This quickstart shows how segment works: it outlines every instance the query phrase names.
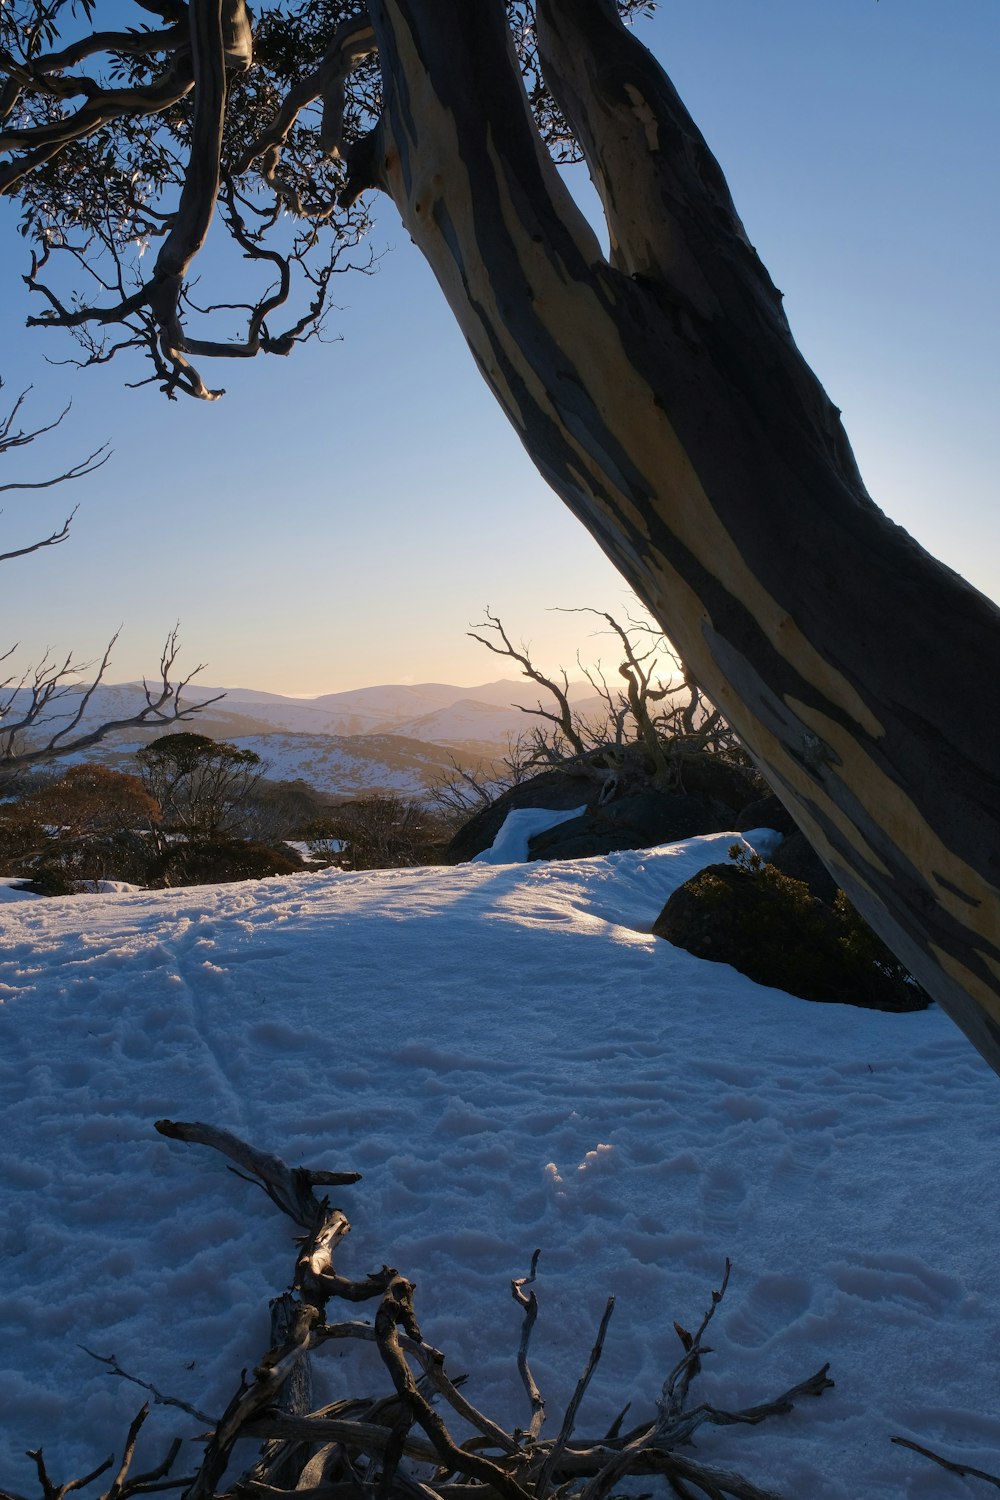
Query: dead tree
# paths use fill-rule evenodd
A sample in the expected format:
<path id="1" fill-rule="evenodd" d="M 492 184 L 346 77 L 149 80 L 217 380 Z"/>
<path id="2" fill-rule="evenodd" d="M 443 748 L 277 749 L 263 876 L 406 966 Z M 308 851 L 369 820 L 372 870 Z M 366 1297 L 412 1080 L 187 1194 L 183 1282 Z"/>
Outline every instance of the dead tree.
<path id="1" fill-rule="evenodd" d="M 667 787 L 682 786 L 684 761 L 705 751 L 747 759 L 741 745 L 719 709 L 709 702 L 660 630 L 630 616 L 624 625 L 608 612 L 586 607 L 566 612 L 594 615 L 604 620 L 622 648 L 617 673 L 625 688 L 612 691 L 599 664 L 596 668 L 580 667 L 607 707 L 607 723 L 614 727 L 616 746 L 626 741 L 626 725 L 631 722 L 631 736 L 644 750 L 656 782 Z M 657 668 L 665 658 L 667 676 L 657 675 Z"/>
<path id="2" fill-rule="evenodd" d="M 48 657 L 19 676 L 0 681 L 0 773 L 8 776 L 90 749 L 114 733 L 130 728 L 161 726 L 189 720 L 210 703 L 219 701 L 222 695 L 195 703 L 182 702 L 182 695 L 204 666 L 200 664 L 182 678 L 175 677 L 174 669 L 179 651 L 178 627 L 172 629 L 162 649 L 157 679 L 142 679 L 142 705 L 135 712 L 91 726 L 85 723 L 94 695 L 104 679 L 119 632 L 114 633 L 98 663 L 76 663 L 71 655 L 55 660 Z M 0 658 L 2 663 L 17 649 L 13 647 Z"/>
<path id="3" fill-rule="evenodd" d="M 487 609 L 486 621 L 467 633 L 494 653 L 513 661 L 524 676 L 555 698 L 555 710 L 544 707 L 541 698 L 533 709 L 519 704 L 523 713 L 544 722 L 516 745 L 517 758 L 537 768 L 573 763 L 583 774 L 592 774 L 605 781 L 606 796 L 612 795 L 615 781 L 630 763 L 640 763 L 654 784 L 666 789 L 682 788 L 684 767 L 691 758 L 707 751 L 747 759 L 737 739 L 718 710 L 708 703 L 661 632 L 627 615 L 625 625 L 608 612 L 586 607 L 561 612 L 595 616 L 605 622 L 618 647 L 617 683 L 611 683 L 600 661 L 589 665 L 578 650 L 576 664 L 602 706 L 599 713 L 581 714 L 570 704 L 568 672 L 560 667 L 558 677 L 549 677 L 533 664 L 527 642 L 515 646 L 499 616 Z M 663 661 L 666 673 L 657 670 Z"/>
<path id="4" fill-rule="evenodd" d="M 827 1366 L 773 1400 L 734 1412 L 690 1401 L 690 1390 L 707 1350 L 704 1337 L 727 1288 L 730 1266 L 694 1334 L 675 1324 L 682 1352 L 665 1379 L 655 1414 L 625 1432 L 622 1413 L 603 1436 L 585 1437 L 577 1432 L 577 1411 L 599 1361 L 614 1302 L 610 1298 L 587 1364 L 554 1437 L 541 1437 L 546 1407 L 527 1362 L 536 1312 L 536 1250 L 528 1275 L 512 1281 L 512 1295 L 525 1312 L 517 1364 L 532 1409 L 529 1426 L 510 1430 L 477 1409 L 462 1389 L 464 1379 L 447 1373 L 445 1354 L 425 1341 L 415 1313 L 412 1282 L 387 1265 L 358 1280 L 343 1275 L 333 1263 L 351 1227 L 345 1215 L 315 1190 L 357 1182 L 360 1174 L 295 1168 L 210 1124 L 163 1121 L 155 1128 L 172 1139 L 206 1145 L 227 1157 L 237 1175 L 255 1183 L 301 1229 L 290 1292 L 272 1302 L 272 1346 L 239 1385 L 221 1418 L 213 1419 L 124 1371 L 113 1358 L 103 1358 L 111 1373 L 135 1381 L 163 1403 L 182 1408 L 210 1426 L 195 1474 L 177 1480 L 166 1477 L 181 1445 L 175 1444 L 156 1473 L 127 1478 L 135 1440 L 148 1406 L 132 1425 L 116 1478 L 100 1500 L 124 1500 L 143 1489 L 181 1489 L 185 1500 L 215 1500 L 237 1439 L 252 1438 L 264 1444 L 254 1465 L 220 1493 L 257 1500 L 326 1500 L 373 1495 L 382 1500 L 601 1500 L 626 1476 L 663 1476 L 675 1495 L 720 1500 L 779 1500 L 773 1493 L 683 1451 L 699 1428 L 758 1424 L 831 1387 Z M 372 1398 L 350 1397 L 313 1410 L 305 1363 L 326 1345 L 355 1340 L 375 1344 L 388 1376 L 386 1393 Z M 58 1500 L 110 1469 L 111 1460 L 85 1479 L 53 1484 L 39 1449 L 35 1456 L 45 1500 Z M 378 1303 L 373 1322 L 344 1318 L 344 1304 Z M 442 1404 L 474 1434 L 459 1443 L 441 1412 Z M 22 1500 L 2 1489 L 0 1500 Z"/>
<path id="5" fill-rule="evenodd" d="M 71 653 L 59 658 L 48 654 L 38 663 L 0 680 L 0 774 L 6 780 L 34 766 L 92 748 L 117 730 L 188 720 L 206 704 L 183 704 L 180 697 L 203 667 L 199 665 L 178 681 L 173 676 L 179 649 L 177 626 L 164 642 L 156 680 L 142 682 L 143 704 L 130 714 L 95 725 L 87 721 L 95 693 L 105 677 L 119 633 L 114 633 L 97 662 L 77 662 Z M 0 457 L 23 448 L 57 428 L 68 413 L 68 407 L 50 423 L 29 430 L 17 425 L 28 392 L 22 392 L 0 424 Z M 0 485 L 0 493 L 50 488 L 95 473 L 110 457 L 106 444 L 66 470 L 41 480 L 14 481 Z M 0 554 L 0 563 L 11 562 L 67 541 L 76 509 L 48 535 Z M 18 648 L 17 642 L 0 655 L 0 667 L 12 660 Z"/>
<path id="6" fill-rule="evenodd" d="M 516 664 L 524 676 L 554 698 L 557 710 L 545 709 L 540 699 L 534 709 L 520 706 L 521 712 L 541 718 L 553 727 L 537 741 L 539 759 L 562 759 L 566 753 L 585 754 L 587 747 L 584 736 L 586 731 L 574 713 L 569 701 L 569 681 L 565 669 L 560 669 L 561 682 L 547 676 L 534 666 L 530 658 L 530 646 L 523 641 L 516 647 L 506 632 L 500 618 L 487 607 L 486 620 L 466 633 L 496 655 L 507 658 Z M 478 634 L 486 630 L 488 635 Z"/>
<path id="7" fill-rule="evenodd" d="M 640 0 L 369 0 L 368 8 L 264 12 L 254 26 L 241 0 L 157 0 L 158 30 L 96 32 L 51 51 L 73 6 L 18 0 L 0 11 L 0 191 L 17 193 L 36 254 L 28 284 L 47 305 L 38 321 L 80 332 L 96 360 L 125 345 L 145 347 L 165 390 L 212 398 L 191 358 L 287 351 L 315 322 L 336 263 L 311 270 L 313 301 L 277 336 L 269 322 L 309 255 L 282 218 L 290 207 L 309 244 L 370 188 L 388 194 L 439 283 L 481 372 L 541 473 L 605 550 L 735 730 L 856 908 L 1000 1070 L 1000 792 L 995 763 L 1000 710 L 1000 610 L 895 527 L 868 497 L 837 411 L 797 350 L 775 287 L 749 242 L 718 164 L 665 72 L 622 20 Z M 273 290 L 248 304 L 246 335 L 232 344 L 192 336 L 185 279 L 216 211 L 250 264 L 271 268 Z M 611 246 L 608 255 L 569 195 L 551 156 L 580 150 L 602 200 Z M 58 258 L 90 274 L 99 247 L 107 261 L 96 295 L 76 302 L 46 279 Z M 139 267 L 137 244 L 161 242 L 150 276 Z"/>

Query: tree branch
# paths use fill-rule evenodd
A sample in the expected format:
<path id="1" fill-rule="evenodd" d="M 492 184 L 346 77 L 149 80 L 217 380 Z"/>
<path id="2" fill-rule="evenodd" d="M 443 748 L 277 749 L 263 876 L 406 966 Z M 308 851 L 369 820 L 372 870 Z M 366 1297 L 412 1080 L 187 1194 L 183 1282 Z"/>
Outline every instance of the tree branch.
<path id="1" fill-rule="evenodd" d="M 531 1420 L 526 1434 L 531 1442 L 537 1440 L 544 1422 L 545 1402 L 531 1372 L 527 1362 L 528 1347 L 532 1331 L 537 1318 L 538 1307 L 537 1298 L 533 1290 L 526 1294 L 523 1288 L 535 1281 L 540 1250 L 536 1249 L 532 1256 L 528 1275 L 512 1281 L 511 1286 L 512 1295 L 525 1312 L 517 1358 L 517 1367 L 531 1405 Z"/>
<path id="2" fill-rule="evenodd" d="M 947 1471 L 965 1477 L 980 1479 L 1000 1490 L 1000 1477 L 979 1469 L 950 1460 L 911 1440 L 895 1435 L 891 1440 L 892 1443 L 911 1450 L 929 1459 Z"/>
<path id="3" fill-rule="evenodd" d="M 539 716 L 557 725 L 576 754 L 584 754 L 586 748 L 576 724 L 568 698 L 568 679 L 564 669 L 562 673 L 563 687 L 546 676 L 533 665 L 528 654 L 529 648 L 522 642 L 520 649 L 515 648 L 498 617 L 487 606 L 486 621 L 477 626 L 478 630 L 491 630 L 498 637 L 500 644 L 469 629 L 466 634 L 495 654 L 509 658 L 519 666 L 521 674 L 545 689 L 556 699 L 558 713 L 554 714 L 543 709 L 540 703 L 533 710 L 517 705 L 523 712 Z"/>
<path id="4" fill-rule="evenodd" d="M 143 680 L 145 706 L 135 714 L 102 723 L 93 729 L 76 734 L 108 666 L 119 632 L 112 637 L 89 684 L 80 691 L 70 679 L 75 672 L 86 669 L 73 666 L 71 656 L 55 666 L 43 661 L 37 669 L 30 689 L 28 705 L 14 722 L 0 722 L 0 769 L 10 772 L 91 748 L 113 733 L 128 728 L 187 721 L 211 703 L 219 701 L 225 694 L 186 707 L 181 701 L 183 692 L 204 668 L 201 663 L 177 683 L 170 680 L 179 650 L 177 626 L 169 633 L 161 653 L 159 683 L 152 685 Z M 79 691 L 79 697 L 66 722 L 38 746 L 18 751 L 15 737 L 53 720 L 50 710 L 54 702 Z M 0 721 L 4 720 L 24 683 L 24 679 L 0 707 Z"/>
<path id="5" fill-rule="evenodd" d="M 191 262 L 206 240 L 220 184 L 221 156 L 227 85 L 223 31 L 224 0 L 189 0 L 195 103 L 190 149 L 179 205 L 171 228 L 158 253 L 148 302 L 160 328 L 160 347 L 165 359 L 190 381 L 193 393 L 207 400 L 215 400 L 225 392 L 208 390 L 184 355 L 185 342 L 178 311 L 183 279 Z"/>

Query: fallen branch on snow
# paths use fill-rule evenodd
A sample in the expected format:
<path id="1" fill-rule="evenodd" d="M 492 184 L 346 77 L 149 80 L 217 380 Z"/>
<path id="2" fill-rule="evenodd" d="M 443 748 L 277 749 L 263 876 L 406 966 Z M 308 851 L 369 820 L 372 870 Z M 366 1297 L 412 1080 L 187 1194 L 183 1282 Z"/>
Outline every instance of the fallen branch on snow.
<path id="1" fill-rule="evenodd" d="M 894 1444 L 907 1448 L 931 1460 L 947 1471 L 959 1476 L 980 1479 L 1000 1490 L 1000 1476 L 947 1459 L 933 1451 L 911 1440 L 895 1435 L 891 1440 Z"/>
<path id="2" fill-rule="evenodd" d="M 701 1425 L 754 1425 L 790 1411 L 801 1396 L 818 1396 L 832 1385 L 827 1366 L 772 1401 L 735 1411 L 689 1402 L 690 1388 L 709 1350 L 703 1339 L 728 1286 L 730 1263 L 695 1334 L 674 1323 L 684 1353 L 664 1382 L 655 1416 L 623 1434 L 625 1409 L 603 1438 L 575 1437 L 577 1411 L 600 1359 L 615 1299 L 609 1300 L 587 1364 L 554 1439 L 541 1438 L 546 1405 L 527 1364 L 537 1307 L 534 1283 L 539 1251 L 533 1255 L 529 1274 L 512 1282 L 512 1294 L 525 1313 L 516 1363 L 532 1409 L 529 1427 L 509 1432 L 473 1406 L 445 1370 L 445 1354 L 424 1341 L 413 1306 L 413 1284 L 388 1265 L 357 1282 L 336 1272 L 333 1254 L 351 1228 L 346 1216 L 315 1189 L 356 1182 L 360 1175 L 293 1168 L 212 1125 L 160 1121 L 155 1128 L 168 1138 L 207 1145 L 229 1159 L 236 1174 L 257 1184 L 302 1230 L 291 1289 L 272 1303 L 272 1347 L 235 1393 L 218 1421 L 127 1374 L 112 1356 L 101 1358 L 114 1375 L 134 1380 L 158 1400 L 180 1406 L 210 1424 L 198 1472 L 181 1480 L 167 1478 L 181 1445 L 178 1439 L 157 1470 L 129 1479 L 129 1469 L 147 1404 L 131 1425 L 122 1462 L 101 1500 L 130 1500 L 133 1495 L 166 1489 L 183 1490 L 185 1500 L 369 1500 L 604 1500 L 624 1477 L 661 1475 L 679 1500 L 780 1500 L 740 1475 L 712 1467 L 681 1452 Z M 307 1356 L 326 1343 L 347 1339 L 374 1342 L 392 1382 L 392 1395 L 339 1401 L 313 1410 Z M 44 1500 L 61 1500 L 109 1471 L 112 1459 L 86 1477 L 58 1485 L 49 1478 L 40 1449 L 34 1454 Z M 253 1468 L 220 1492 L 236 1440 L 253 1437 L 264 1445 Z M 375 1323 L 328 1320 L 328 1302 L 377 1300 Z M 436 1395 L 475 1435 L 458 1443 L 434 1402 Z M 0 1500 L 21 1500 L 2 1489 Z"/>

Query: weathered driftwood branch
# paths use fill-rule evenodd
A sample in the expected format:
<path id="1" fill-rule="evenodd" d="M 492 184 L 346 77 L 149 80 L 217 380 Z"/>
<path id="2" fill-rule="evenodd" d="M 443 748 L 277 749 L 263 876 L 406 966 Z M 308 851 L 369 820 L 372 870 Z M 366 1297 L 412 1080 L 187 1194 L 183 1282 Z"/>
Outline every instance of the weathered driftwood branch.
<path id="1" fill-rule="evenodd" d="M 510 1433 L 477 1409 L 446 1373 L 444 1354 L 424 1341 L 413 1307 L 413 1285 L 389 1266 L 356 1281 L 337 1273 L 332 1258 L 351 1227 L 345 1215 L 313 1189 L 355 1182 L 358 1174 L 294 1168 L 213 1126 L 161 1121 L 156 1128 L 172 1138 L 207 1145 L 226 1156 L 237 1173 L 257 1183 L 306 1233 L 297 1258 L 292 1290 L 283 1300 L 283 1335 L 255 1370 L 253 1383 L 244 1382 L 208 1442 L 204 1463 L 189 1492 L 190 1500 L 208 1500 L 221 1476 L 237 1436 L 263 1438 L 270 1445 L 250 1477 L 254 1494 L 275 1494 L 277 1468 L 302 1498 L 333 1500 L 332 1481 L 341 1493 L 377 1474 L 377 1495 L 437 1495 L 442 1500 L 523 1500 L 582 1482 L 587 1500 L 599 1500 L 623 1473 L 662 1474 L 714 1494 L 759 1500 L 765 1495 L 740 1476 L 724 1475 L 671 1451 L 703 1422 L 755 1422 L 789 1408 L 799 1395 L 819 1395 L 829 1384 L 825 1370 L 768 1404 L 733 1414 L 705 1406 L 687 1410 L 688 1390 L 704 1353 L 703 1334 L 726 1289 L 730 1267 L 694 1337 L 678 1328 L 685 1354 L 663 1387 L 671 1418 L 649 1422 L 637 1432 L 619 1438 L 620 1417 L 606 1439 L 573 1439 L 579 1406 L 600 1359 L 614 1300 L 608 1302 L 590 1357 L 554 1441 L 539 1441 L 545 1402 L 527 1366 L 528 1345 L 537 1314 L 536 1293 L 523 1290 L 535 1280 L 539 1253 L 533 1255 L 529 1275 L 512 1283 L 512 1292 L 525 1314 L 517 1363 L 533 1410 L 528 1431 Z M 395 1402 L 348 1402 L 305 1416 L 293 1401 L 279 1411 L 281 1389 L 311 1350 L 347 1337 L 375 1343 L 392 1380 Z M 348 1301 L 381 1298 L 374 1323 L 325 1321 L 325 1307 L 334 1296 Z M 476 1435 L 460 1445 L 424 1391 L 431 1386 Z M 431 1468 L 420 1482 L 399 1472 L 403 1459 Z"/>
<path id="2" fill-rule="evenodd" d="M 130 1373 L 122 1368 L 114 1355 L 102 1356 L 81 1343 L 79 1347 L 94 1360 L 106 1366 L 110 1374 L 123 1379 L 149 1392 L 155 1404 L 174 1407 L 187 1413 L 208 1426 L 214 1426 L 217 1419 L 203 1412 L 193 1405 L 177 1397 L 162 1393 L 154 1384 Z"/>
<path id="3" fill-rule="evenodd" d="M 512 1294 L 525 1313 L 517 1359 L 518 1370 L 529 1399 L 532 1414 L 526 1436 L 533 1442 L 539 1437 L 545 1414 L 545 1402 L 530 1370 L 527 1359 L 529 1341 L 537 1317 L 538 1307 L 536 1293 L 532 1290 L 526 1294 L 523 1288 L 535 1281 L 540 1249 L 533 1252 L 528 1276 L 512 1280 L 511 1286 Z"/>
<path id="4" fill-rule="evenodd" d="M 601 1358 L 607 1329 L 615 1304 L 614 1296 L 607 1301 L 595 1341 L 586 1367 L 568 1404 L 559 1433 L 550 1451 L 546 1456 L 536 1482 L 536 1493 L 541 1495 L 548 1493 L 553 1477 L 559 1470 L 562 1458 L 575 1428 L 577 1414 L 584 1395 Z"/>
<path id="5" fill-rule="evenodd" d="M 358 1174 L 293 1167 L 210 1124 L 159 1121 L 156 1129 L 169 1138 L 208 1146 L 226 1157 L 237 1175 L 256 1184 L 304 1231 L 290 1291 L 272 1303 L 272 1347 L 241 1383 L 218 1422 L 183 1401 L 165 1398 L 147 1381 L 136 1381 L 160 1400 L 173 1403 L 210 1426 L 198 1472 L 183 1481 L 167 1477 L 181 1445 L 177 1441 L 157 1470 L 129 1479 L 129 1468 L 147 1407 L 134 1419 L 114 1481 L 100 1500 L 128 1500 L 137 1492 L 184 1487 L 184 1500 L 293 1500 L 503 1500 L 602 1500 L 623 1476 L 663 1475 L 675 1494 L 727 1500 L 778 1500 L 743 1477 L 714 1468 L 677 1451 L 700 1423 L 755 1423 L 790 1409 L 799 1396 L 820 1394 L 831 1384 L 824 1370 L 769 1403 L 737 1412 L 687 1405 L 688 1392 L 704 1354 L 703 1334 L 726 1289 L 730 1267 L 694 1337 L 675 1324 L 685 1352 L 665 1382 L 659 1417 L 621 1436 L 622 1413 L 603 1438 L 575 1437 L 579 1408 L 601 1356 L 614 1301 L 608 1301 L 587 1363 L 554 1440 L 540 1439 L 545 1402 L 527 1366 L 528 1345 L 537 1314 L 537 1297 L 523 1289 L 535 1280 L 539 1252 L 533 1255 L 529 1275 L 512 1282 L 513 1296 L 525 1313 L 517 1361 L 532 1410 L 529 1428 L 510 1432 L 480 1411 L 458 1390 L 462 1380 L 445 1374 L 445 1355 L 424 1340 L 413 1306 L 413 1284 L 389 1266 L 355 1281 L 334 1270 L 333 1253 L 351 1228 L 345 1215 L 314 1189 L 357 1182 Z M 308 1354 L 344 1338 L 374 1343 L 391 1379 L 391 1391 L 376 1398 L 346 1399 L 309 1411 L 309 1383 L 301 1375 Z M 44 1500 L 61 1500 L 111 1469 L 111 1459 L 91 1474 L 58 1486 L 49 1478 L 40 1450 L 34 1455 Z M 374 1321 L 327 1322 L 325 1304 L 335 1296 L 350 1302 L 378 1298 Z M 222 1489 L 236 1440 L 250 1438 L 265 1445 L 250 1471 Z M 473 1434 L 459 1443 L 432 1397 L 434 1391 Z M 102 1359 L 113 1374 L 132 1380 L 111 1355 Z M 2 1490 L 0 1500 L 22 1500 Z"/>

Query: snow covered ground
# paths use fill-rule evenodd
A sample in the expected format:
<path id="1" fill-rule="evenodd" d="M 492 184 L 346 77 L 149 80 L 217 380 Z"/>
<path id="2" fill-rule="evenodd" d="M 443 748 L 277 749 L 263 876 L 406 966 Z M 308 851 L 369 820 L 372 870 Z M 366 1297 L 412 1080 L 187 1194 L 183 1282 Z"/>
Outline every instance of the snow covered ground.
<path id="1" fill-rule="evenodd" d="M 670 890 L 732 842 L 724 835 L 581 862 L 346 874 L 329 871 L 243 885 L 7 903 L 0 960 L 1 1484 L 32 1495 L 38 1486 L 23 1450 L 42 1444 L 57 1479 L 80 1473 L 119 1447 L 141 1394 L 88 1359 L 82 1344 L 213 1413 L 267 1345 L 267 1299 L 285 1286 L 292 1265 L 291 1224 L 209 1152 L 158 1138 L 155 1118 L 208 1119 L 296 1162 L 361 1170 L 364 1181 L 335 1195 L 356 1226 L 338 1261 L 353 1276 L 390 1261 L 413 1279 L 425 1336 L 446 1350 L 477 1404 L 510 1424 L 528 1419 L 514 1364 L 521 1317 L 508 1288 L 541 1246 L 533 1364 L 554 1428 L 587 1355 L 607 1294 L 618 1297 L 604 1356 L 581 1413 L 580 1431 L 601 1432 L 628 1398 L 635 1421 L 649 1410 L 678 1349 L 671 1322 L 696 1323 L 730 1255 L 732 1284 L 713 1326 L 702 1390 L 717 1405 L 765 1400 L 830 1361 L 836 1389 L 759 1429 L 699 1432 L 699 1456 L 743 1470 L 793 1500 L 950 1500 L 978 1490 L 888 1442 L 902 1433 L 995 1472 L 1000 1465 L 997 1113 L 1000 1084 L 939 1010 L 898 1016 L 797 1001 L 652 939 L 648 930 Z M 373 1363 L 352 1378 L 354 1353 L 317 1361 L 329 1398 L 385 1385 Z M 193 1420 L 158 1407 L 148 1429 L 193 1434 Z"/>

